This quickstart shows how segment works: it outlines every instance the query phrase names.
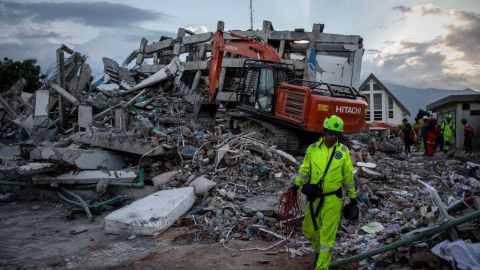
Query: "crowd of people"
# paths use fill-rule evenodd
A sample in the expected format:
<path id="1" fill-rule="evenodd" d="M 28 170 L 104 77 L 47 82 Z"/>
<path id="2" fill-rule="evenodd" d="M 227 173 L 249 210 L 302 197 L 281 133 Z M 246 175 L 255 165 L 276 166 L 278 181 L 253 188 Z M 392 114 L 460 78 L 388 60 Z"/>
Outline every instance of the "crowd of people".
<path id="1" fill-rule="evenodd" d="M 418 145 L 421 151 L 424 151 L 424 155 L 429 156 L 433 156 L 435 152 L 439 149 L 445 153 L 449 151 L 452 139 L 455 135 L 455 125 L 452 120 L 453 116 L 449 113 L 445 119 L 439 123 L 435 117 L 431 115 L 426 115 L 421 118 L 415 118 L 415 124 L 411 125 L 407 119 L 403 119 L 403 122 L 400 126 L 400 133 L 399 133 L 403 140 L 405 148 L 405 153 L 410 153 L 413 145 Z M 474 129 L 464 117 L 461 121 L 464 128 L 464 148 L 467 153 L 472 153 L 472 144 L 474 135 Z"/>

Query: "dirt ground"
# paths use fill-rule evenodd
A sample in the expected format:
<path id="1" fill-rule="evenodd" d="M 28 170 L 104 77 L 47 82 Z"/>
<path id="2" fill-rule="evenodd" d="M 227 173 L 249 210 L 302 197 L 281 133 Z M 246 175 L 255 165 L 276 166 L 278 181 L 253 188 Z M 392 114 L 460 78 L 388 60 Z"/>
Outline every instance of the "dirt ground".
<path id="1" fill-rule="evenodd" d="M 103 228 L 104 224 L 103 217 L 109 213 L 104 213 L 92 223 L 83 215 L 77 215 L 72 220 L 70 207 L 55 202 L 40 200 L 17 200 L 9 203 L 0 203 L 0 269 L 186 269 L 312 269 L 313 261 L 313 255 L 288 259 L 283 246 L 266 251 L 234 251 L 227 249 L 217 242 L 208 244 L 179 244 L 175 239 L 189 231 L 189 227 L 172 227 L 156 238 L 146 237 L 131 237 L 106 234 Z M 228 240 L 228 246 L 234 248 L 268 247 L 274 243 L 257 240 L 248 241 Z"/>

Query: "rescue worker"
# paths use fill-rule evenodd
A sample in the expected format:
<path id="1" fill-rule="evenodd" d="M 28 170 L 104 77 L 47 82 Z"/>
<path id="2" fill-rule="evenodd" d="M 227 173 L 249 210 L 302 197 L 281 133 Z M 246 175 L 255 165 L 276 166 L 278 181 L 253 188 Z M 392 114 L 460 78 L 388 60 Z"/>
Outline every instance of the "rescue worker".
<path id="1" fill-rule="evenodd" d="M 436 120 L 432 117 L 428 119 L 428 127 L 426 131 L 425 144 L 425 153 L 423 153 L 427 156 L 434 156 L 434 154 L 436 150 L 436 146 L 435 144 L 437 140 L 438 133 L 436 129 L 437 125 Z"/>
<path id="2" fill-rule="evenodd" d="M 316 251 L 316 270 L 324 269 L 328 269 L 331 261 L 331 256 L 341 216 L 343 203 L 342 196 L 342 186 L 347 191 L 350 202 L 344 207 L 344 217 L 350 219 L 358 219 L 358 212 L 353 173 L 354 168 L 350 156 L 349 149 L 337 140 L 343 131 L 343 122 L 341 118 L 335 115 L 330 115 L 323 121 L 324 135 L 315 143 L 309 146 L 306 152 L 302 165 L 300 166 L 298 176 L 295 178 L 293 187 L 296 189 L 302 187 L 301 191 L 307 196 L 307 202 L 306 213 L 302 226 L 304 234 Z"/>
<path id="3" fill-rule="evenodd" d="M 443 137 L 443 142 L 442 147 L 441 147 L 444 152 L 447 152 L 449 150 L 450 142 L 452 138 L 455 131 L 455 129 L 454 125 L 452 121 L 453 116 L 450 114 L 448 114 L 446 120 L 443 120 L 440 127 L 440 132 Z"/>
<path id="4" fill-rule="evenodd" d="M 422 119 L 423 124 L 421 128 L 420 129 L 420 140 L 421 138 L 420 146 L 420 150 L 424 151 L 426 142 L 426 138 L 428 131 L 429 127 L 428 122 L 428 116 L 424 115 Z"/>
<path id="5" fill-rule="evenodd" d="M 466 118 L 462 118 L 461 122 L 464 126 L 464 146 L 466 153 L 472 153 L 472 140 L 474 136 L 474 131 L 473 127 L 469 124 L 468 123 Z"/>

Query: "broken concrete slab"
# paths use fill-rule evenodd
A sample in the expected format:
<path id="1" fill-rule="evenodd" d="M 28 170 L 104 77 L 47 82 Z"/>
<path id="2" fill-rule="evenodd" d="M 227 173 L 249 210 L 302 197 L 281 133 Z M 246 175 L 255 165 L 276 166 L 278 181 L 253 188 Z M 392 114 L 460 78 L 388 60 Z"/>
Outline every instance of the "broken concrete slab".
<path id="1" fill-rule="evenodd" d="M 31 179 L 34 184 L 92 184 L 97 183 L 102 180 L 110 182 L 131 182 L 137 177 L 136 172 L 119 170 L 115 171 L 114 170 L 106 171 L 92 170 L 87 171 L 73 171 L 59 175 L 60 176 L 53 177 L 41 175 L 35 176 Z"/>
<path id="2" fill-rule="evenodd" d="M 242 208 L 245 213 L 253 215 L 254 214 L 258 212 L 262 213 L 266 216 L 273 216 L 274 214 L 278 214 L 278 200 L 277 196 L 273 195 L 262 195 L 264 196 L 260 196 L 249 198 L 244 204 L 243 202 Z"/>
<path id="3" fill-rule="evenodd" d="M 171 172 L 166 172 L 154 177 L 153 177 L 152 181 L 156 190 L 158 190 L 163 186 L 167 184 L 175 178 L 173 177 L 179 173 L 179 171 L 169 171 Z"/>
<path id="4" fill-rule="evenodd" d="M 54 168 L 54 164 L 52 163 L 44 163 L 34 162 L 32 163 L 28 163 L 19 167 L 18 168 L 17 170 L 19 174 L 24 175 L 31 175 L 41 173 L 49 172 L 53 170 Z"/>
<path id="5" fill-rule="evenodd" d="M 167 79 L 167 78 L 171 77 L 177 73 L 177 72 L 181 67 L 180 61 L 178 57 L 174 57 L 170 64 L 166 66 L 154 74 L 133 87 L 127 92 L 135 91 L 155 84 Z"/>
<path id="6" fill-rule="evenodd" d="M 22 115 L 17 118 L 13 120 L 13 122 L 25 130 L 26 133 L 30 136 L 31 136 L 34 126 L 34 119 L 32 115 L 26 116 L 27 115 Z"/>
<path id="7" fill-rule="evenodd" d="M 130 135 L 108 133 L 106 132 L 89 133 L 83 132 L 77 132 L 70 137 L 74 142 L 84 144 L 130 153 L 140 155 L 153 156 L 157 156 L 165 154 L 165 152 L 162 145 L 158 145 L 153 142 L 145 141 L 144 138 L 138 139 Z"/>
<path id="8" fill-rule="evenodd" d="M 49 147 L 44 147 L 40 146 L 33 149 L 30 153 L 30 158 L 33 160 L 47 160 L 76 166 L 77 168 L 86 170 L 93 169 L 106 169 L 115 170 L 124 168 L 126 165 L 123 156 L 111 152 L 95 149 L 84 150 L 86 149 L 60 148 L 51 146 Z"/>
<path id="9" fill-rule="evenodd" d="M 20 155 L 20 148 L 19 146 L 15 146 L 0 144 L 0 160 L 10 160 L 18 158 Z"/>
<path id="10" fill-rule="evenodd" d="M 35 92 L 35 105 L 34 116 L 35 124 L 38 125 L 42 123 L 45 119 L 48 119 L 49 105 L 49 91 L 47 90 L 39 90 Z"/>
<path id="11" fill-rule="evenodd" d="M 15 111 L 13 107 L 11 107 L 9 103 L 0 95 L 0 106 L 1 104 L 3 108 L 4 107 L 11 116 L 12 118 L 16 118 L 18 117 L 18 113 Z"/>
<path id="12" fill-rule="evenodd" d="M 105 230 L 107 233 L 124 235 L 153 235 L 167 229 L 192 207 L 196 199 L 194 188 L 190 187 L 159 191 L 111 213 L 105 217 Z"/>
<path id="13" fill-rule="evenodd" d="M 124 195 L 130 200 L 138 200 L 156 192 L 157 190 L 152 186 L 148 185 L 144 185 L 144 187 L 142 188 L 135 188 L 120 186 L 114 185 L 110 185 L 109 184 L 108 189 L 113 194 L 120 194 Z"/>

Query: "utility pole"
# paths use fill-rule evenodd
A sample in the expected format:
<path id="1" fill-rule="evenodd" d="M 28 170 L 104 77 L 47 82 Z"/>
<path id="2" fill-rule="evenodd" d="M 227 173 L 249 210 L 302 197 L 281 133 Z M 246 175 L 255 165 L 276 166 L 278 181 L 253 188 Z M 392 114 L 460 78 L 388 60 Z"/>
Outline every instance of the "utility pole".
<path id="1" fill-rule="evenodd" d="M 253 30 L 254 30 L 253 27 L 253 14 L 252 1 L 254 0 L 250 0 L 250 29 Z"/>

